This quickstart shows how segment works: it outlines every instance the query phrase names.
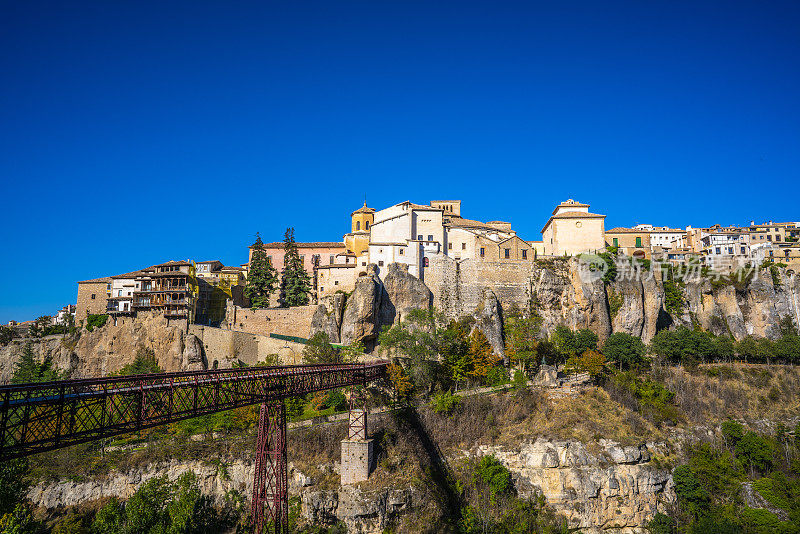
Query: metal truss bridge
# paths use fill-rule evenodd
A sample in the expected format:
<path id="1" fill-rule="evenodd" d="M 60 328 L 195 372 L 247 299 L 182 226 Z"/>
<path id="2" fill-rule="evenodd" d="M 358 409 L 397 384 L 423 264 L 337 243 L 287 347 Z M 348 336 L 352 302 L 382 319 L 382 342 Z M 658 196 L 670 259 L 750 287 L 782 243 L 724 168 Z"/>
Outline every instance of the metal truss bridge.
<path id="1" fill-rule="evenodd" d="M 198 416 L 261 403 L 252 504 L 252 514 L 257 533 L 261 533 L 266 522 L 273 524 L 275 534 L 287 531 L 288 518 L 285 399 L 303 394 L 350 386 L 362 386 L 386 376 L 388 362 L 380 361 L 366 364 L 304 365 L 277 367 L 256 367 L 82 379 L 0 386 L 0 461 L 12 459 L 137 431 Z M 354 399 L 363 400 L 362 395 L 351 395 L 351 409 Z M 358 434 L 360 430 L 351 428 L 350 434 Z"/>

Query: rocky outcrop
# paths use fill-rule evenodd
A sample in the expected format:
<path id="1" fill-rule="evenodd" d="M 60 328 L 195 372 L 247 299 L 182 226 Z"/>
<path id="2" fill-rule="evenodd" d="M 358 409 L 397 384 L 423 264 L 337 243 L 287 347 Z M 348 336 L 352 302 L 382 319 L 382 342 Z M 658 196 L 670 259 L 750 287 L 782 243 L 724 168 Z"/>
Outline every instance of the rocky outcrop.
<path id="1" fill-rule="evenodd" d="M 208 365 L 201 341 L 193 333 L 186 336 L 183 354 L 184 361 L 182 366 L 183 370 L 190 371 L 198 371 L 207 369 Z"/>
<path id="2" fill-rule="evenodd" d="M 312 318 L 311 331 L 312 336 L 318 332 L 322 332 L 328 335 L 330 341 L 334 343 L 340 342 L 340 333 L 347 295 L 338 293 L 323 298 L 320 304 L 317 308 Z"/>
<path id="3" fill-rule="evenodd" d="M 483 333 L 491 345 L 496 356 L 503 358 L 506 365 L 508 364 L 505 353 L 503 333 L 502 313 L 498 299 L 492 290 L 486 288 L 483 292 L 483 297 L 480 305 L 475 314 L 475 327 Z"/>
<path id="4" fill-rule="evenodd" d="M 413 310 L 418 309 L 428 309 L 432 300 L 432 294 L 429 288 L 419 279 L 408 272 L 407 264 L 391 263 L 387 268 L 383 281 L 384 290 L 381 301 L 381 324 L 390 326 L 399 322 Z"/>
<path id="5" fill-rule="evenodd" d="M 59 369 L 69 372 L 72 378 L 104 376 L 115 373 L 134 360 L 139 349 L 152 349 L 160 366 L 168 372 L 200 368 L 204 365 L 202 344 L 193 336 L 187 335 L 185 324 L 171 325 L 162 315 L 141 313 L 137 318 L 121 318 L 115 325 L 110 318 L 105 326 L 95 328 L 90 332 L 82 329 L 78 335 L 66 336 L 59 335 L 36 339 L 17 339 L 0 349 L 0 378 L 5 384 L 10 380 L 14 367 L 26 344 L 30 343 L 38 360 L 50 358 Z"/>
<path id="6" fill-rule="evenodd" d="M 400 514 L 409 511 L 412 506 L 412 491 L 408 489 L 385 489 L 377 491 L 364 491 L 352 486 L 343 486 L 337 491 L 308 491 L 303 493 L 301 501 L 301 513 L 304 520 L 311 524 L 320 525 L 330 525 L 339 520 L 345 523 L 348 533 L 368 534 L 385 532 L 394 522 Z"/>
<path id="7" fill-rule="evenodd" d="M 574 330 L 587 328 L 595 332 L 602 341 L 611 334 L 611 324 L 603 281 L 593 274 L 581 269 L 576 259 L 554 261 L 547 264 L 536 264 L 531 275 L 532 290 L 531 306 L 542 319 L 542 329 L 544 333 L 551 333 L 558 325 L 564 325 Z"/>
<path id="8" fill-rule="evenodd" d="M 370 264 L 367 274 L 358 278 L 355 284 L 355 289 L 347 300 L 343 315 L 340 334 L 341 344 L 350 345 L 362 342 L 367 350 L 371 350 L 380 331 L 380 311 L 383 289 L 381 281 L 375 273 L 375 266 Z"/>
<path id="9" fill-rule="evenodd" d="M 523 497 L 542 495 L 553 509 L 567 518 L 570 527 L 589 533 L 598 533 L 612 530 L 622 533 L 641 532 L 643 527 L 656 513 L 675 500 L 674 488 L 670 472 L 650 465 L 650 452 L 646 446 L 623 446 L 607 440 L 599 440 L 600 454 L 590 454 L 581 442 L 538 440 L 521 445 L 520 449 L 512 450 L 497 446 L 482 446 L 477 448 L 477 455 L 493 454 L 511 471 L 519 494 Z"/>

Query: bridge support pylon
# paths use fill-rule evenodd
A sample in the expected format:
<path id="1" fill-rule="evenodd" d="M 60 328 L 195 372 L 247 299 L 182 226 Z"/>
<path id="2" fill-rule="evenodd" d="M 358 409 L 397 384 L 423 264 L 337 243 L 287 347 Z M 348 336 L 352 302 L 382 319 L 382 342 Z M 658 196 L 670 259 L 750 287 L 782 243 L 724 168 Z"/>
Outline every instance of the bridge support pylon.
<path id="1" fill-rule="evenodd" d="M 363 387 L 353 386 L 350 393 L 350 405 L 348 435 L 347 439 L 341 441 L 340 483 L 344 485 L 367 480 L 373 464 L 374 455 L 373 440 L 368 438 L 367 425 L 367 398 Z"/>
<path id="2" fill-rule="evenodd" d="M 255 533 L 263 534 L 265 524 L 273 526 L 272 534 L 288 534 L 288 496 L 285 404 L 281 401 L 261 404 L 260 413 L 252 501 L 252 517 Z"/>

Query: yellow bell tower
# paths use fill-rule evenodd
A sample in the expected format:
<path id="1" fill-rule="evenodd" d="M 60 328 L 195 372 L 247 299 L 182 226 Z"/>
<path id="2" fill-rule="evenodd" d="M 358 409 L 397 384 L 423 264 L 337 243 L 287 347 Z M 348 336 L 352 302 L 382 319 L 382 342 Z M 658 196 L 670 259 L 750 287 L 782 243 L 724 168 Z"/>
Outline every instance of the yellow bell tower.
<path id="1" fill-rule="evenodd" d="M 351 232 L 345 235 L 345 245 L 348 251 L 356 255 L 356 257 L 360 257 L 362 253 L 367 252 L 370 238 L 370 228 L 374 221 L 374 209 L 368 207 L 365 200 L 363 207 L 351 213 Z"/>

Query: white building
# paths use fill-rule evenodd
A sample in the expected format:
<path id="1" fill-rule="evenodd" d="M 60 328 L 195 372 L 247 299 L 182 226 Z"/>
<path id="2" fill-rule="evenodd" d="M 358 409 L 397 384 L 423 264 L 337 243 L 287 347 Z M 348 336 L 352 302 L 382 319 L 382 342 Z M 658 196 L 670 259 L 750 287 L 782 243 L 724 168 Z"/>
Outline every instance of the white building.
<path id="1" fill-rule="evenodd" d="M 677 248 L 681 248 L 685 246 L 686 236 L 685 238 L 686 231 L 681 229 L 665 227 L 658 227 L 647 224 L 640 224 L 633 227 L 636 229 L 648 231 L 650 235 L 650 243 L 651 249 L 655 247 L 660 247 L 664 249 Z"/>
<path id="2" fill-rule="evenodd" d="M 136 272 L 127 273 L 111 277 L 111 294 L 108 299 L 107 310 L 110 313 L 132 313 L 133 292 L 138 289 L 135 277 L 143 275 L 141 271 L 134 271 Z"/>
<path id="3" fill-rule="evenodd" d="M 749 234 L 737 232 L 711 232 L 704 234 L 701 240 L 706 265 L 710 268 L 720 270 L 737 268 L 747 263 L 752 261 L 749 239 Z"/>

